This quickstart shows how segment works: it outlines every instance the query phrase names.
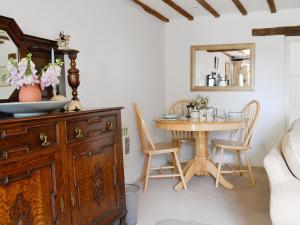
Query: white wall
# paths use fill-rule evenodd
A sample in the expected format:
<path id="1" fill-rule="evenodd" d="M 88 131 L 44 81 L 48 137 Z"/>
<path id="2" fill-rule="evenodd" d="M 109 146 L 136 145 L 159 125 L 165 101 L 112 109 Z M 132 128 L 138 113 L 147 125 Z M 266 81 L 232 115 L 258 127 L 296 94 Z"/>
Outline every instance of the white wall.
<path id="1" fill-rule="evenodd" d="M 45 38 L 56 39 L 61 30 L 71 35 L 71 47 L 81 50 L 78 57 L 78 66 L 81 76 L 81 84 L 79 90 L 79 96 L 84 106 L 89 107 L 101 107 L 122 106 L 126 108 L 122 111 L 123 121 L 123 126 L 129 128 L 129 134 L 131 138 L 131 152 L 126 158 L 126 174 L 127 182 L 135 181 L 139 175 L 142 162 L 142 155 L 139 148 L 139 142 L 136 130 L 135 117 L 132 107 L 133 102 L 140 103 L 146 121 L 149 125 L 154 137 L 161 137 L 160 132 L 153 132 L 153 119 L 162 113 L 165 109 L 164 49 L 164 25 L 151 17 L 146 15 L 143 11 L 130 1 L 120 0 L 61 1 L 57 0 L 42 2 L 38 0 L 19 1 L 11 0 L 0 7 L 0 15 L 11 17 L 15 19 L 24 33 Z"/>
<path id="2" fill-rule="evenodd" d="M 300 117 L 300 103 L 299 99 L 300 89 L 300 63 L 299 65 L 300 59 L 300 36 L 298 37 L 288 37 L 286 40 L 286 85 L 287 89 L 286 94 L 286 100 L 287 110 L 286 114 L 287 118 L 286 119 L 286 127 L 289 127 L 294 120 Z"/>
<path id="3" fill-rule="evenodd" d="M 251 32 L 252 28 L 260 28 L 278 26 L 299 25 L 300 10 L 295 10 L 279 11 L 279 13 L 271 14 L 268 12 L 260 12 L 252 13 L 244 17 L 238 14 L 232 15 L 224 15 L 217 19 L 210 16 L 206 17 L 198 17 L 192 22 L 182 19 L 173 20 L 166 25 L 165 44 L 166 76 L 166 101 L 167 105 L 178 99 L 195 97 L 196 94 L 201 94 L 210 97 L 210 106 L 234 110 L 239 110 L 249 101 L 256 98 L 261 104 L 261 113 L 256 131 L 254 135 L 253 148 L 249 153 L 254 165 L 261 166 L 263 157 L 280 138 L 285 130 L 285 104 L 284 93 L 285 51 L 285 38 L 282 36 L 252 37 Z M 189 64 L 190 60 L 189 53 L 191 45 L 222 44 L 229 44 L 232 43 L 256 43 L 255 87 L 255 92 L 191 92 L 189 84 Z M 225 135 L 213 133 L 212 136 L 221 135 Z"/>

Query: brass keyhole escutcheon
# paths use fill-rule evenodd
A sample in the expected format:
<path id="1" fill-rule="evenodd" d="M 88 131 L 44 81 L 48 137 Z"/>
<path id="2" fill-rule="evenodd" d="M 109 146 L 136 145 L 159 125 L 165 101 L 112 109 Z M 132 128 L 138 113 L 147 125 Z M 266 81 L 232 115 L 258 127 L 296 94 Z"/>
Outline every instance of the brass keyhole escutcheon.
<path id="1" fill-rule="evenodd" d="M 83 133 L 82 135 L 82 130 L 79 128 L 75 128 L 76 138 L 79 139 L 84 137 Z"/>
<path id="2" fill-rule="evenodd" d="M 60 200 L 60 205 L 61 211 L 63 214 L 65 206 L 63 197 L 61 197 Z"/>
<path id="3" fill-rule="evenodd" d="M 42 147 L 46 147 L 50 145 L 50 142 L 48 140 L 48 136 L 46 135 L 47 134 L 42 132 L 40 135 L 40 140 L 42 141 L 42 145 L 41 143 Z"/>
<path id="4" fill-rule="evenodd" d="M 76 206 L 76 199 L 73 192 L 71 194 L 71 203 L 73 207 Z"/>
<path id="5" fill-rule="evenodd" d="M 106 122 L 106 130 L 112 130 L 113 128 L 113 124 L 110 120 L 109 122 Z"/>

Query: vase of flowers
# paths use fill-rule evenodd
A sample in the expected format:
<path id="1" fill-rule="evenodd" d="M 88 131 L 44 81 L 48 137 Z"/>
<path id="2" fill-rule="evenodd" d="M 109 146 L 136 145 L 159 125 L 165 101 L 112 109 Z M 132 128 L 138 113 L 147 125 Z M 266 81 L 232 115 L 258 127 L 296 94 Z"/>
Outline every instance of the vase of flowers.
<path id="1" fill-rule="evenodd" d="M 44 67 L 41 72 L 41 75 L 38 75 L 38 71 L 36 70 L 35 65 L 32 60 L 32 54 L 29 53 L 25 58 L 22 58 L 20 62 L 13 58 L 9 59 L 7 67 L 8 72 L 8 76 L 7 80 L 10 85 L 14 86 L 18 89 L 20 89 L 19 94 L 19 102 L 32 102 L 41 101 L 42 97 L 41 90 L 49 86 L 56 86 L 59 82 L 59 78 L 61 71 L 62 62 L 58 59 L 55 63 L 51 63 Z"/>
<path id="2" fill-rule="evenodd" d="M 205 108 L 207 108 L 208 102 L 208 97 L 205 97 L 198 95 L 197 94 L 196 98 L 192 99 L 192 100 L 190 104 L 194 109 L 195 110 L 199 110 Z"/>

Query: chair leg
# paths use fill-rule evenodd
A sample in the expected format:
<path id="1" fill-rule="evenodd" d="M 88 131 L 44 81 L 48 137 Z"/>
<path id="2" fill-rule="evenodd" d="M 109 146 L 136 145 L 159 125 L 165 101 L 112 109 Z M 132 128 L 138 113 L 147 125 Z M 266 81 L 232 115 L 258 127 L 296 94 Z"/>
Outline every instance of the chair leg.
<path id="1" fill-rule="evenodd" d="M 150 169 L 151 161 L 152 156 L 150 154 L 147 159 L 146 174 L 144 184 L 144 192 L 148 191 L 147 190 L 149 178 Z"/>
<path id="2" fill-rule="evenodd" d="M 175 160 L 177 167 L 178 173 L 179 171 L 180 177 L 185 191 L 186 189 L 187 191 L 187 186 L 185 180 L 181 166 L 176 152 L 171 153 L 174 155 Z"/>
<path id="3" fill-rule="evenodd" d="M 249 173 L 251 180 L 252 186 L 255 187 L 255 182 L 253 173 L 251 165 L 249 159 L 245 150 L 243 151 L 245 156 L 245 157 L 248 168 Z"/>
<path id="4" fill-rule="evenodd" d="M 239 170 L 241 170 L 242 169 L 241 162 L 240 150 L 237 150 L 236 152 L 238 164 Z M 243 176 L 243 172 L 240 172 L 240 176 Z"/>
<path id="5" fill-rule="evenodd" d="M 178 173 L 176 159 L 175 160 L 175 155 L 173 154 L 171 154 L 172 161 L 172 165 L 174 168 L 174 173 Z M 178 153 L 175 153 L 177 156 L 178 158 Z"/>
<path id="6" fill-rule="evenodd" d="M 213 148 L 212 152 L 211 157 L 210 157 L 213 162 L 214 158 L 217 148 L 214 144 L 213 146 Z"/>
<path id="7" fill-rule="evenodd" d="M 145 154 L 144 160 L 143 167 L 140 178 L 141 183 L 142 181 L 143 183 L 145 179 L 146 169 L 148 157 L 148 154 Z"/>
<path id="8" fill-rule="evenodd" d="M 221 148 L 219 161 L 218 168 L 216 179 L 215 187 L 218 188 L 220 175 L 221 174 L 221 170 L 223 157 L 224 149 L 222 149 Z"/>

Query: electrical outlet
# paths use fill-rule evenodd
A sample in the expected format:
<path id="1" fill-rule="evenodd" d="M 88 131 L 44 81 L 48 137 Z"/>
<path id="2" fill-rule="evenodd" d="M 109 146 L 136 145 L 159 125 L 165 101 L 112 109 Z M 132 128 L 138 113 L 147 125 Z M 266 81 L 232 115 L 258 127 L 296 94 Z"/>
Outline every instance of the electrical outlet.
<path id="1" fill-rule="evenodd" d="M 125 137 L 125 154 L 129 154 L 130 152 L 130 138 L 129 137 Z"/>

